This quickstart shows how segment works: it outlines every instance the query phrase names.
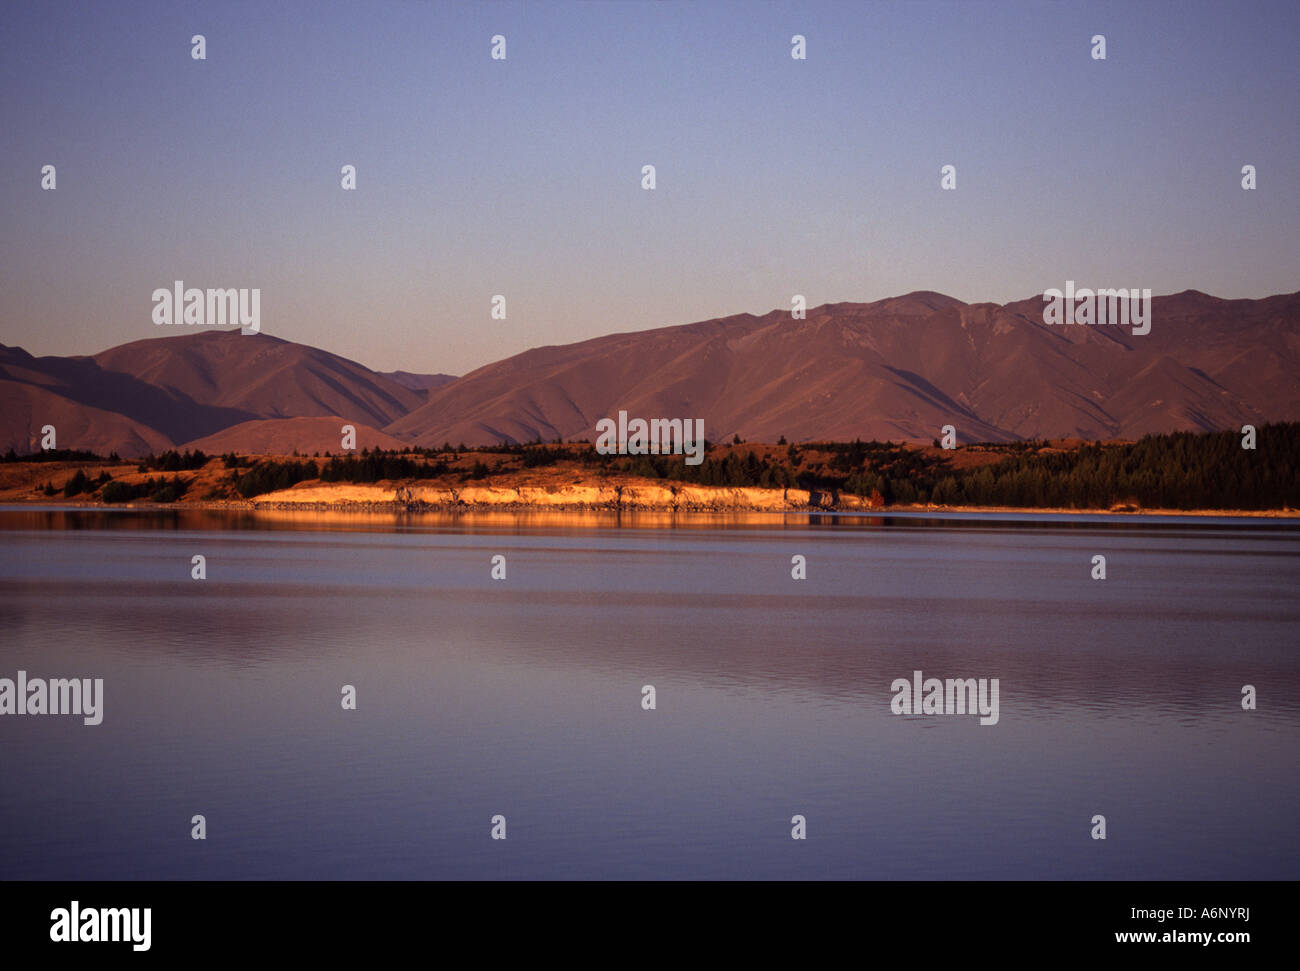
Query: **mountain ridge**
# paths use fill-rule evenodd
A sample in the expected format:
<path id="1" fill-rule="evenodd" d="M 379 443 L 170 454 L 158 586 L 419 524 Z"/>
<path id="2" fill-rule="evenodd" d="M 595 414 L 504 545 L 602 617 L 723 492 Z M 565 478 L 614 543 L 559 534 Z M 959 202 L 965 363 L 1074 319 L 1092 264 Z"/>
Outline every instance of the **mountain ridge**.
<path id="1" fill-rule="evenodd" d="M 1149 432 L 1220 429 L 1300 418 L 1300 292 L 1231 301 L 1190 289 L 1152 299 L 1152 328 L 1145 336 L 1120 326 L 1046 325 L 1041 295 L 1005 304 L 969 303 L 926 289 L 866 303 L 830 302 L 808 309 L 803 320 L 780 308 L 639 331 L 619 331 L 567 344 L 535 347 L 459 376 L 376 371 L 322 349 L 276 337 L 214 330 L 137 340 L 89 355 L 36 357 L 0 343 L 0 448 L 32 451 L 45 424 L 59 426 L 58 446 L 133 454 L 218 437 L 232 448 L 283 441 L 291 429 L 311 429 L 313 440 L 328 440 L 334 423 L 351 423 L 375 440 L 424 446 L 594 438 L 595 421 L 626 409 L 632 417 L 704 418 L 708 438 L 932 440 L 950 423 L 961 441 L 1012 441 L 1024 438 L 1133 439 Z"/>

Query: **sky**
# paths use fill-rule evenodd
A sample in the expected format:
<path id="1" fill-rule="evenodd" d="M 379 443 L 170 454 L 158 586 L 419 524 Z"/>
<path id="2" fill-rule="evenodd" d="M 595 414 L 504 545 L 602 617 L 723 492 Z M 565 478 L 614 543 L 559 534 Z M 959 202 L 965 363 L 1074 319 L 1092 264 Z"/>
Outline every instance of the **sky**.
<path id="1" fill-rule="evenodd" d="M 260 288 L 262 332 L 324 348 L 379 370 L 462 373 L 533 347 L 789 306 L 797 293 L 812 306 L 934 290 L 971 302 L 1020 300 L 1065 283 L 1254 298 L 1300 290 L 1300 3 L 642 2 L 431 3 L 408 0 L 274 3 L 7 3 L 0 49 L 0 342 L 39 354 L 91 354 L 122 343 L 181 332 L 152 323 L 152 291 L 173 286 Z M 342 165 L 357 166 L 357 190 L 340 188 Z M 940 166 L 956 166 L 956 190 L 940 189 Z M 56 165 L 57 189 L 41 190 L 41 167 Z M 1256 166 L 1257 189 L 1242 190 L 1241 167 Z M 1092 35 L 1106 36 L 1106 60 L 1092 59 Z M 806 37 L 806 60 L 791 58 L 792 35 Z M 191 58 L 192 35 L 205 36 L 206 60 Z M 642 189 L 642 166 L 655 165 L 656 188 Z M 490 57 L 496 34 L 506 37 L 506 60 Z M 506 297 L 506 320 L 490 317 L 496 294 Z"/>

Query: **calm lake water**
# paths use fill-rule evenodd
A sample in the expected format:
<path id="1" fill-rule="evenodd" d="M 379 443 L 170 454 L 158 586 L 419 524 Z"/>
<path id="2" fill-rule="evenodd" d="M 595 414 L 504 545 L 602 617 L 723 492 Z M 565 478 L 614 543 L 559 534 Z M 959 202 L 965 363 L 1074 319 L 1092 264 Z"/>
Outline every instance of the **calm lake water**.
<path id="1" fill-rule="evenodd" d="M 534 515 L 413 517 L 44 510 L 0 508 L 0 676 L 104 678 L 104 722 L 91 728 L 74 716 L 0 716 L 0 878 L 989 878 L 1300 879 L 1300 599 L 1300 524 L 1294 521 L 1012 516 L 751 516 L 690 518 Z M 999 723 L 983 727 L 975 715 L 893 715 L 891 683 L 918 670 L 927 677 L 999 679 Z M 206 816 L 207 840 L 190 839 L 192 815 Z M 1107 840 L 1090 839 L 1093 815 L 1106 815 Z M 792 815 L 806 816 L 807 840 L 791 840 Z M 1095 554 L 1107 557 L 1107 580 L 1089 579 Z M 194 554 L 206 556 L 207 580 L 189 578 Z M 357 687 L 357 710 L 341 708 L 343 684 Z M 791 579 L 793 555 L 807 557 L 807 580 Z M 489 838 L 495 814 L 506 817 L 507 840 Z M 1258 710 L 1241 709 L 1245 684 L 1256 686 Z M 657 709 L 642 710 L 642 685 L 655 685 Z M 506 580 L 489 576 L 496 554 L 506 556 Z"/>

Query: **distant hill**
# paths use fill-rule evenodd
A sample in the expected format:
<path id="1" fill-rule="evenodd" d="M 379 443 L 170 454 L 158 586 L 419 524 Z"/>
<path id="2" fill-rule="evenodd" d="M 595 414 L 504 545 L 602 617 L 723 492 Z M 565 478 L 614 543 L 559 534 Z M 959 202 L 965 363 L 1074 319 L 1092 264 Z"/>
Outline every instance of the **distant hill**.
<path id="1" fill-rule="evenodd" d="M 208 331 L 134 341 L 89 357 L 34 357 L 20 348 L 0 346 L 0 448 L 23 453 L 39 446 L 41 426 L 54 424 L 59 446 L 136 456 L 201 439 L 237 425 L 262 419 L 336 417 L 372 432 L 424 403 L 426 394 L 330 352 L 264 335 L 243 335 L 236 331 Z M 283 435 L 283 429 L 265 431 L 265 435 Z"/>
<path id="2" fill-rule="evenodd" d="M 389 372 L 378 372 L 381 376 L 386 377 L 412 390 L 419 391 L 426 391 L 446 385 L 456 380 L 456 376 L 445 374 L 421 374 L 398 370 Z"/>

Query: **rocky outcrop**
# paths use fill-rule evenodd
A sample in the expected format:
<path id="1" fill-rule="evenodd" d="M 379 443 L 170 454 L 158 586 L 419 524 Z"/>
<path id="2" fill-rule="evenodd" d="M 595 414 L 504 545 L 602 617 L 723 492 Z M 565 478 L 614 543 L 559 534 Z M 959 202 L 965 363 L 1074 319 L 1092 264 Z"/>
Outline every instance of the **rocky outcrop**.
<path id="1" fill-rule="evenodd" d="M 550 486 L 518 486 L 469 485 L 456 487 L 407 482 L 366 485 L 304 483 L 297 487 L 261 495 L 252 502 L 256 508 L 354 508 L 437 509 L 455 508 L 628 509 L 704 511 L 742 510 L 769 511 L 869 508 L 866 501 L 856 496 L 792 489 L 734 488 L 637 481 L 628 483 L 592 484 L 579 483 Z"/>

